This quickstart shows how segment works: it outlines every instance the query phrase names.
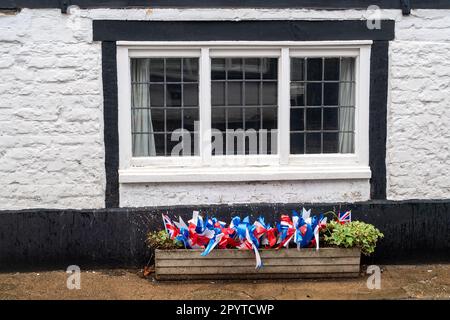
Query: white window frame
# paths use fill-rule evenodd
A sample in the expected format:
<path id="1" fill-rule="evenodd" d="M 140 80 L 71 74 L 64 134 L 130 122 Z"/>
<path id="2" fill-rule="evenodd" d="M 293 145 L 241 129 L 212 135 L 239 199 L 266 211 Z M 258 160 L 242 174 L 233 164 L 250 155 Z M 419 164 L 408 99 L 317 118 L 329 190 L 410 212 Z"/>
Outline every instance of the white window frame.
<path id="1" fill-rule="evenodd" d="M 329 179 L 369 179 L 371 175 L 369 164 L 369 105 L 370 55 L 371 41 L 262 42 L 230 41 L 184 42 L 140 42 L 118 41 L 117 46 L 117 57 L 119 124 L 119 183 L 235 181 L 304 180 Z M 131 116 L 131 88 L 130 59 L 138 57 L 144 58 L 157 57 L 199 57 L 199 116 L 200 124 L 199 133 L 201 137 L 198 156 L 163 157 L 132 157 Z M 278 153 L 274 155 L 233 155 L 211 156 L 210 132 L 211 122 L 211 57 L 251 57 L 278 57 Z M 355 57 L 355 152 L 351 154 L 305 154 L 293 155 L 289 154 L 290 146 L 290 58 L 297 57 L 333 57 Z"/>

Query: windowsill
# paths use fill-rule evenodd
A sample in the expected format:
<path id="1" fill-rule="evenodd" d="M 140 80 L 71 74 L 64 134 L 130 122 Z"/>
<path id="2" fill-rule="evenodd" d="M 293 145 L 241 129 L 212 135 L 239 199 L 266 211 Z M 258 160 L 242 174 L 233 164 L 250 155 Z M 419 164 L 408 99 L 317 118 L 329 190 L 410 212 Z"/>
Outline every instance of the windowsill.
<path id="1" fill-rule="evenodd" d="M 152 168 L 148 167 L 134 168 L 119 170 L 119 183 L 161 183 L 184 182 L 236 182 L 294 180 L 322 180 L 353 179 L 369 179 L 371 176 L 370 168 L 366 166 L 325 166 L 327 167 L 308 166 L 297 167 L 291 166 L 268 166 L 264 167 L 243 167 L 239 168 L 233 167 L 183 168 Z"/>

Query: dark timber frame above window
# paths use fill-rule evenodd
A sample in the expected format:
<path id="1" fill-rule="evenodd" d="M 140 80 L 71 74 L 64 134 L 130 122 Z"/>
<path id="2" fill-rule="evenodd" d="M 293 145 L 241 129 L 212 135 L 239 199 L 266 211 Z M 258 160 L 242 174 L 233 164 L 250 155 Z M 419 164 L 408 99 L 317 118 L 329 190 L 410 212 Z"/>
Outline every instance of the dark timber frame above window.
<path id="1" fill-rule="evenodd" d="M 212 21 L 203 22 L 189 21 L 184 22 L 178 21 L 167 22 L 155 21 L 94 21 L 94 40 L 103 41 L 102 49 L 103 63 L 105 138 L 105 163 L 107 179 L 106 194 L 106 207 L 119 207 L 119 187 L 118 176 L 119 158 L 118 135 L 118 109 L 116 45 L 116 41 L 200 41 L 223 40 L 273 41 L 280 40 L 296 41 L 351 40 L 372 40 L 370 92 L 369 149 L 369 163 L 372 172 L 371 185 L 371 199 L 384 199 L 386 195 L 386 171 L 385 164 L 386 144 L 387 77 L 388 73 L 388 41 L 394 39 L 394 21 L 382 21 L 380 30 L 368 30 L 364 21 L 357 20 L 335 21 L 223 21 L 218 22 Z"/>
<path id="2" fill-rule="evenodd" d="M 404 9 L 404 6 L 409 2 L 412 9 L 450 9 L 450 2 L 446 0 L 344 0 L 275 0 L 201 0 L 2 0 L 0 3 L 0 9 L 41 8 L 60 8 L 64 12 L 71 5 L 76 5 L 82 8 L 128 8 L 139 7 L 162 8 L 174 7 L 183 8 L 288 8 L 304 8 L 327 9 L 365 9 L 371 5 L 376 5 L 383 9 Z"/>

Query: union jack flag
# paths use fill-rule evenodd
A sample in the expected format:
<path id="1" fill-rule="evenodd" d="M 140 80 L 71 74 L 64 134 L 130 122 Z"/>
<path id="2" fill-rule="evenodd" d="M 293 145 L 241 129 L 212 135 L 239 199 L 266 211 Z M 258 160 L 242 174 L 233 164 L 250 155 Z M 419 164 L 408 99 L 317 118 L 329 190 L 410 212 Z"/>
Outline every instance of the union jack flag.
<path id="1" fill-rule="evenodd" d="M 171 239 L 175 239 L 179 233 L 179 229 L 173 224 L 170 218 L 166 215 L 162 214 L 162 216 L 166 232 L 167 232 L 170 238 Z"/>
<path id="2" fill-rule="evenodd" d="M 343 213 L 338 213 L 338 219 L 339 223 L 344 224 L 350 222 L 351 222 L 351 210 L 350 210 Z"/>

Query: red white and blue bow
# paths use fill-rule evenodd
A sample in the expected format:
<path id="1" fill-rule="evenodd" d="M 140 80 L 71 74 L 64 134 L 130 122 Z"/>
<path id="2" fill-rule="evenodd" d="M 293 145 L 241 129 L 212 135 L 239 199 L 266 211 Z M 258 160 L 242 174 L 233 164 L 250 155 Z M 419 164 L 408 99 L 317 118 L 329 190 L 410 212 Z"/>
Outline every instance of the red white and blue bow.
<path id="1" fill-rule="evenodd" d="M 283 247 L 288 247 L 290 242 L 294 236 L 295 232 L 295 229 L 294 224 L 291 219 L 288 215 L 281 215 L 280 221 L 277 225 L 278 232 L 279 236 L 278 241 L 278 245 L 277 249 L 279 249 Z"/>
<path id="2" fill-rule="evenodd" d="M 178 222 L 171 220 L 168 215 L 162 214 L 164 226 L 170 238 L 178 240 L 182 242 L 186 248 L 200 248 L 205 250 L 200 254 L 205 257 L 215 248 L 223 249 L 228 248 L 235 248 L 243 250 L 253 250 L 255 256 L 257 269 L 262 267 L 262 263 L 258 248 L 262 247 L 271 248 L 275 246 L 279 249 L 283 247 L 288 247 L 292 240 L 296 245 L 298 249 L 308 247 L 314 247 L 319 251 L 319 236 L 320 230 L 326 227 L 327 218 L 322 215 L 318 218 L 315 216 L 311 217 L 311 210 L 305 210 L 303 207 L 301 216 L 293 209 L 292 220 L 290 216 L 283 214 L 280 219 L 275 228 L 265 223 L 264 217 L 259 217 L 252 225 L 248 216 L 241 220 L 239 216 L 233 217 L 228 227 L 225 222 L 219 221 L 214 217 L 203 220 L 198 211 L 194 211 L 192 216 L 187 225 L 180 216 Z M 351 221 L 351 211 L 348 211 L 343 214 L 339 213 L 338 220 L 341 224 Z"/>

